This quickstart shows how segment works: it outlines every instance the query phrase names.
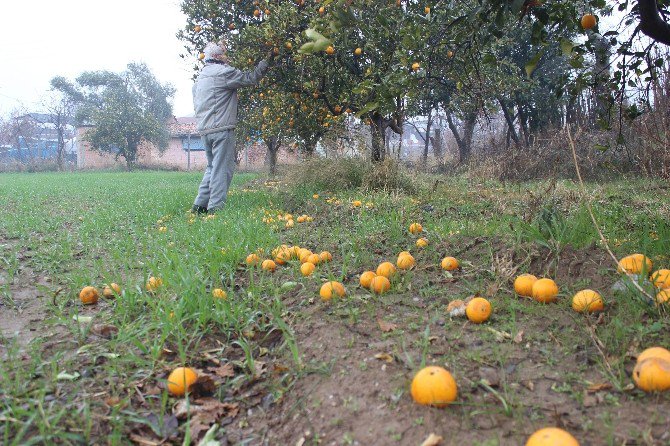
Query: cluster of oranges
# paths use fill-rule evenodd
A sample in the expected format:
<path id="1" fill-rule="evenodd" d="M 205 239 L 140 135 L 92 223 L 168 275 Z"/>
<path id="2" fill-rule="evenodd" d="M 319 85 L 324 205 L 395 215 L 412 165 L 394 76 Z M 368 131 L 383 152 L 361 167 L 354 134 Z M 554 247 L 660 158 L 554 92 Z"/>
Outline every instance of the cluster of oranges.
<path id="1" fill-rule="evenodd" d="M 319 253 L 313 253 L 310 249 L 295 246 L 282 245 L 272 250 L 271 255 L 272 258 L 264 259 L 261 258 L 262 251 L 250 254 L 245 258 L 245 263 L 250 267 L 260 264 L 263 270 L 271 272 L 275 271 L 278 265 L 282 266 L 293 260 L 298 260 L 301 264 L 301 272 L 303 276 L 310 276 L 314 271 L 317 265 L 331 261 L 333 257 L 331 253 L 327 251 L 323 251 Z"/>
<path id="2" fill-rule="evenodd" d="M 643 254 L 636 253 L 622 258 L 619 262 L 619 271 L 626 274 L 640 275 L 644 277 L 648 277 L 658 291 L 655 297 L 657 305 L 670 302 L 670 269 L 659 269 L 653 273 L 653 264 L 651 260 Z"/>
<path id="3" fill-rule="evenodd" d="M 269 211 L 265 211 L 265 215 L 262 219 L 262 222 L 274 226 L 278 226 L 279 223 L 284 222 L 284 226 L 287 228 L 293 228 L 296 222 L 299 223 L 312 222 L 314 218 L 306 214 L 301 215 L 296 218 L 290 213 L 283 213 L 279 212 L 275 214 Z"/>

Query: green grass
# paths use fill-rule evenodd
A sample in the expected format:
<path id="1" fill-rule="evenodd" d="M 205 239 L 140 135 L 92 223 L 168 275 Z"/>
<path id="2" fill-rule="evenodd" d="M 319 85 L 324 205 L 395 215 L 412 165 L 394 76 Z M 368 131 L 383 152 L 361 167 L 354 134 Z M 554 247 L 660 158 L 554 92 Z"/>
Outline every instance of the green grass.
<path id="1" fill-rule="evenodd" d="M 564 255 L 569 248 L 586 255 L 600 249 L 595 229 L 573 183 L 563 182 L 535 201 L 533 193 L 547 188 L 545 183 L 510 185 L 489 182 L 478 184 L 457 176 L 432 188 L 420 186 L 416 195 L 348 190 L 330 191 L 307 185 L 249 183 L 253 175 L 238 175 L 224 212 L 211 219 L 188 215 L 200 174 L 153 172 L 127 173 L 0 175 L 0 208 L 8 210 L 0 220 L 0 270 L 8 278 L 49 276 L 49 286 L 31 284 L 43 297 L 47 322 L 34 341 L 24 348 L 3 339 L 6 359 L 0 363 L 0 442 L 7 444 L 93 443 L 126 444 L 131 426 L 150 425 L 159 438 L 163 434 L 149 413 L 161 419 L 170 416 L 172 404 L 164 391 L 150 392 L 174 366 L 204 364 L 205 351 L 234 363 L 238 374 L 215 391 L 221 399 L 254 381 L 258 366 L 272 358 L 290 367 L 289 378 L 267 380 L 272 393 L 283 396 L 307 373 L 329 374 L 333 364 L 303 359 L 301 341 L 294 333 L 298 325 L 310 319 L 303 311 L 318 303 L 318 277 L 300 278 L 297 265 L 286 266 L 273 275 L 240 266 L 247 254 L 261 248 L 267 254 L 281 243 L 334 252 L 335 262 L 317 267 L 320 279 L 345 281 L 351 297 L 331 305 L 321 316 L 337 324 L 360 326 L 403 300 L 418 296 L 427 306 L 401 310 L 394 317 L 402 328 L 384 336 L 394 342 L 393 352 L 413 369 L 440 360 L 453 365 L 457 376 L 481 364 L 502 368 L 515 355 L 515 344 L 498 342 L 489 327 L 514 335 L 525 328 L 524 341 L 537 347 L 548 363 L 561 364 L 556 355 L 575 356 L 588 349 L 592 363 L 572 372 L 555 388 L 577 401 L 581 398 L 582 376 L 594 368 L 620 392 L 629 384 L 627 352 L 642 345 L 670 345 L 664 335 L 670 327 L 666 311 L 647 304 L 633 294 L 611 295 L 604 289 L 608 311 L 596 331 L 607 359 L 595 354 L 587 327 L 596 319 L 570 313 L 568 296 L 593 282 L 594 276 L 560 284 L 563 298 L 555 311 L 517 299 L 510 291 L 509 280 L 516 273 L 530 271 L 532 258 L 552 255 L 536 274 L 565 274 Z M 667 194 L 651 188 L 648 182 L 623 182 L 588 186 L 598 220 L 617 255 L 643 251 L 658 265 L 670 266 L 670 230 Z M 384 260 L 395 261 L 398 251 L 412 250 L 420 266 L 438 265 L 441 258 L 463 250 L 463 270 L 454 286 L 435 280 L 444 277 L 438 268 L 420 268 L 395 279 L 393 293 L 374 297 L 357 288 L 357 275 Z M 496 283 L 493 320 L 479 327 L 446 321 L 451 330 L 442 330 L 445 302 L 487 290 Z M 506 382 L 496 389 L 480 387 L 490 397 L 484 402 L 462 396 L 472 416 L 494 413 L 510 419 L 523 419 L 526 404 Z M 81 306 L 76 295 L 84 285 L 102 286 L 113 281 L 122 285 L 122 295 L 90 307 Z M 287 230 L 261 222 L 267 210 L 313 215 L 316 222 Z M 406 229 L 414 221 L 422 222 L 431 244 L 420 252 Z M 1 311 L 17 311 L 12 285 L 5 281 L 0 287 Z M 465 346 L 462 350 L 435 353 L 435 335 Z M 115 326 L 119 333 L 109 339 L 93 335 L 93 325 Z M 282 341 L 267 352 L 262 339 L 274 329 L 282 334 Z M 149 276 L 161 277 L 165 284 L 153 294 L 144 289 Z M 211 289 L 224 288 L 230 297 L 214 301 Z M 602 277 L 614 278 L 612 265 L 602 264 Z M 282 286 L 287 280 L 302 284 L 296 292 Z M 345 430 L 339 436 L 345 444 L 357 440 Z M 80 316 L 94 317 L 89 325 L 74 320 Z M 354 209 L 350 203 L 358 198 L 365 205 Z M 145 404 L 139 407 L 137 393 L 144 393 Z M 547 332 L 557 336 L 557 343 L 547 341 Z"/>

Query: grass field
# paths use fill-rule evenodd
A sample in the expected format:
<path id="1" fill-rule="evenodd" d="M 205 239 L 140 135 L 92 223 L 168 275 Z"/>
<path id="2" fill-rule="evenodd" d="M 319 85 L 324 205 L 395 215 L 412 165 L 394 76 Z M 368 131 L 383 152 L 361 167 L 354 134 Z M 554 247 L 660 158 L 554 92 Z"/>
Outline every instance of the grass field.
<path id="1" fill-rule="evenodd" d="M 668 312 L 631 290 L 614 293 L 611 288 L 621 278 L 598 238 L 576 184 L 567 181 L 512 184 L 454 178 L 423 178 L 415 194 L 316 189 L 308 184 L 267 183 L 251 175 L 238 175 L 224 212 L 209 219 L 188 214 L 200 174 L 154 172 L 120 173 L 0 174 L 0 356 L 0 443 L 8 445 L 41 444 L 195 444 L 214 423 L 219 444 L 270 445 L 419 445 L 431 432 L 445 437 L 442 444 L 519 445 L 538 427 L 563 426 L 585 445 L 670 444 L 667 422 L 670 400 L 667 394 L 647 394 L 633 387 L 631 373 L 638 352 L 652 345 L 670 347 Z M 653 259 L 655 267 L 670 268 L 670 195 L 666 183 L 624 181 L 587 187 L 605 237 L 618 257 L 639 251 Z M 455 377 L 460 392 L 457 401 L 443 410 L 414 404 L 408 390 L 413 374 L 427 364 L 444 365 Z M 311 277 L 302 277 L 294 260 L 271 273 L 243 264 L 246 255 L 261 249 L 265 259 L 280 243 L 333 253 L 334 261 L 319 265 Z M 397 275 L 390 292 L 376 296 L 358 286 L 358 275 L 386 260 L 393 261 L 401 250 L 410 250 L 418 262 L 413 270 Z M 524 272 L 555 278 L 560 288 L 559 303 L 545 305 L 514 295 L 513 278 Z M 492 319 L 479 326 L 446 313 L 448 302 L 477 294 L 487 297 L 493 305 Z M 170 371 L 179 364 L 194 367 L 207 379 L 188 401 L 168 395 L 164 384 Z M 583 316 L 570 309 L 570 296 L 586 287 L 602 292 L 605 312 Z M 101 288 L 112 281 L 121 285 L 122 295 L 84 307 L 76 296 L 85 285 Z M 345 298 L 321 302 L 318 289 L 325 280 L 342 280 L 348 292 Z M 286 229 L 276 214 L 311 215 L 315 220 Z M 407 227 L 419 221 L 430 244 L 419 250 Z M 461 260 L 461 269 L 450 274 L 439 269 L 440 260 L 448 254 Z M 164 284 L 153 294 L 144 289 L 149 276 L 160 277 Z M 227 299 L 213 299 L 213 288 L 225 289 Z"/>

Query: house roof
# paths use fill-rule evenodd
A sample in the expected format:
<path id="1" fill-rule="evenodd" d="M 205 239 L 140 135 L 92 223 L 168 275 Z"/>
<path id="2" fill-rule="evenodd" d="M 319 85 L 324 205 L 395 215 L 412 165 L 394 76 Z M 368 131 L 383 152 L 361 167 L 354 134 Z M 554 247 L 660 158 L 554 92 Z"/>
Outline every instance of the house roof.
<path id="1" fill-rule="evenodd" d="M 196 129 L 197 121 L 195 117 L 174 117 L 169 120 L 167 125 L 170 135 L 178 137 L 178 136 L 199 135 Z"/>

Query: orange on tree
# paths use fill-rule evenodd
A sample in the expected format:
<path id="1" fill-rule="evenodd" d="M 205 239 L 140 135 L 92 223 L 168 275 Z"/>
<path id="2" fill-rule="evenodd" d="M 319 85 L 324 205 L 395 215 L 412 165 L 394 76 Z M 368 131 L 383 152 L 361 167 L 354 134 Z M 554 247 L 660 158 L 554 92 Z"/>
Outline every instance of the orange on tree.
<path id="1" fill-rule="evenodd" d="M 94 287 L 90 286 L 86 286 L 80 291 L 79 296 L 80 299 L 83 304 L 88 305 L 97 303 L 99 297 L 98 290 Z"/>
<path id="2" fill-rule="evenodd" d="M 409 226 L 409 232 L 416 235 L 417 234 L 421 233 L 423 230 L 423 228 L 421 224 L 417 222 L 413 223 Z"/>
<path id="3" fill-rule="evenodd" d="M 588 289 L 577 292 L 573 297 L 572 304 L 573 311 L 582 312 L 596 312 L 603 311 L 604 305 L 601 295 L 598 292 Z"/>
<path id="4" fill-rule="evenodd" d="M 260 10 L 256 9 L 253 12 L 253 16 L 255 17 L 259 17 L 261 13 Z"/>
<path id="5" fill-rule="evenodd" d="M 292 49 L 292 43 L 289 41 L 285 43 L 285 47 L 290 50 Z"/>
<path id="6" fill-rule="evenodd" d="M 579 446 L 578 441 L 568 432 L 559 428 L 551 427 L 546 428 L 542 428 L 531 435 L 528 439 L 525 445 L 528 446 Z"/>
<path id="7" fill-rule="evenodd" d="M 416 242 L 416 246 L 420 248 L 423 248 L 429 245 L 429 242 L 427 238 L 418 238 Z"/>
<path id="8" fill-rule="evenodd" d="M 618 264 L 619 268 L 619 272 L 623 272 L 629 274 L 639 274 L 643 272 L 643 271 L 648 274 L 651 273 L 652 267 L 653 265 L 651 260 L 643 254 L 636 253 L 625 257 L 620 260 Z"/>
<path id="9" fill-rule="evenodd" d="M 272 272 L 276 270 L 276 264 L 273 260 L 267 259 L 262 262 L 261 267 L 264 270 Z"/>
<path id="10" fill-rule="evenodd" d="M 670 389 L 670 362 L 660 357 L 649 357 L 637 363 L 633 371 L 633 380 L 638 388 L 646 392 L 665 391 Z"/>
<path id="11" fill-rule="evenodd" d="M 259 264 L 261 261 L 261 259 L 257 254 L 254 253 L 250 254 L 246 257 L 245 262 L 248 266 L 253 266 Z"/>
<path id="12" fill-rule="evenodd" d="M 655 346 L 657 347 L 651 347 L 646 349 L 639 354 L 637 358 L 636 362 L 639 363 L 649 358 L 653 358 L 654 357 L 662 359 L 670 362 L 670 351 L 662 347 Z"/>
<path id="13" fill-rule="evenodd" d="M 194 32 L 196 33 L 199 33 L 202 29 L 200 25 L 196 25 L 194 28 Z"/>
<path id="14" fill-rule="evenodd" d="M 546 303 L 555 302 L 559 291 L 558 287 L 552 279 L 546 278 L 536 280 L 532 287 L 532 298 L 537 301 L 542 303 Z"/>
<path id="15" fill-rule="evenodd" d="M 167 381 L 167 391 L 174 396 L 183 396 L 188 390 L 190 386 L 196 382 L 198 377 L 197 373 L 194 369 L 187 367 L 177 367 L 169 374 Z"/>
<path id="16" fill-rule="evenodd" d="M 492 309 L 490 302 L 486 299 L 481 297 L 476 297 L 469 301 L 466 307 L 466 315 L 469 320 L 474 323 L 482 323 L 489 319 Z"/>
<path id="17" fill-rule="evenodd" d="M 450 58 L 452 58 L 454 56 L 454 52 L 451 50 L 450 49 L 447 53 L 447 57 Z"/>
<path id="18" fill-rule="evenodd" d="M 378 275 L 374 272 L 372 271 L 365 271 L 365 272 L 361 274 L 359 281 L 360 285 L 364 288 L 369 289 L 372 281 Z"/>
<path id="19" fill-rule="evenodd" d="M 335 281 L 330 281 L 323 284 L 321 288 L 319 293 L 323 301 L 329 301 L 333 296 L 343 297 L 346 295 L 346 291 L 342 283 Z"/>
<path id="20" fill-rule="evenodd" d="M 221 299 L 225 299 L 227 298 L 227 294 L 225 290 L 218 288 L 216 288 L 212 290 L 212 296 L 215 298 Z"/>
<path id="21" fill-rule="evenodd" d="M 444 270 L 448 271 L 452 271 L 458 269 L 460 265 L 457 259 L 453 257 L 446 257 L 442 259 L 441 264 L 441 268 Z"/>
<path id="22" fill-rule="evenodd" d="M 321 6 L 318 10 L 318 12 L 321 16 L 322 15 L 325 13 L 325 7 Z"/>
<path id="23" fill-rule="evenodd" d="M 537 277 L 531 274 L 522 274 L 515 279 L 514 284 L 514 289 L 517 294 L 521 296 L 528 297 L 532 297 L 532 287 L 534 283 L 538 280 Z"/>
<path id="24" fill-rule="evenodd" d="M 595 27 L 597 23 L 597 19 L 596 19 L 595 15 L 589 13 L 582 15 L 581 22 L 582 29 L 589 30 Z"/>
<path id="25" fill-rule="evenodd" d="M 331 55 L 333 55 L 335 51 L 334 47 L 331 45 L 330 45 L 325 49 L 326 54 Z"/>
<path id="26" fill-rule="evenodd" d="M 113 298 L 117 295 L 121 294 L 121 286 L 115 283 L 110 283 L 112 284 L 106 285 L 103 289 L 103 296 L 106 298 Z"/>
<path id="27" fill-rule="evenodd" d="M 414 401 L 419 404 L 437 407 L 445 407 L 456 400 L 458 391 L 456 382 L 451 374 L 444 368 L 437 366 L 428 366 L 419 371 L 414 377 L 411 384 L 411 394 Z"/>
<path id="28" fill-rule="evenodd" d="M 376 274 L 382 276 L 383 276 L 390 280 L 396 273 L 396 267 L 390 262 L 384 262 L 380 264 L 376 270 Z"/>
<path id="29" fill-rule="evenodd" d="M 228 30 L 233 30 L 237 27 L 236 26 L 234 23 L 230 23 L 232 24 L 229 24 L 228 28 L 230 29 Z"/>
<path id="30" fill-rule="evenodd" d="M 376 275 L 370 282 L 370 290 L 377 294 L 381 294 L 391 289 L 391 284 L 388 278 L 384 276 L 380 275 Z"/>
<path id="31" fill-rule="evenodd" d="M 415 260 L 413 256 L 409 254 L 404 254 L 406 255 L 399 256 L 396 263 L 398 268 L 402 270 L 408 270 L 414 267 L 415 265 Z"/>
<path id="32" fill-rule="evenodd" d="M 300 270 L 302 275 L 306 277 L 311 275 L 315 270 L 315 268 L 316 268 L 314 264 L 309 262 L 306 262 L 301 265 Z"/>
<path id="33" fill-rule="evenodd" d="M 204 60 L 205 56 L 205 54 L 201 52 L 202 53 L 199 53 L 198 57 L 200 60 Z"/>
<path id="34" fill-rule="evenodd" d="M 665 289 L 670 288 L 670 269 L 660 269 L 655 272 L 651 275 L 651 280 L 657 288 L 661 289 L 661 290 Z"/>
<path id="35" fill-rule="evenodd" d="M 354 55 L 357 56 L 363 55 L 362 54 L 362 49 L 359 47 L 357 47 L 354 51 Z"/>
<path id="36" fill-rule="evenodd" d="M 431 8 L 428 6 L 427 5 L 424 9 L 425 14 L 430 14 Z"/>
<path id="37" fill-rule="evenodd" d="M 412 70 L 414 71 L 418 71 L 420 67 L 420 64 L 417 62 L 416 62 L 412 64 Z"/>

